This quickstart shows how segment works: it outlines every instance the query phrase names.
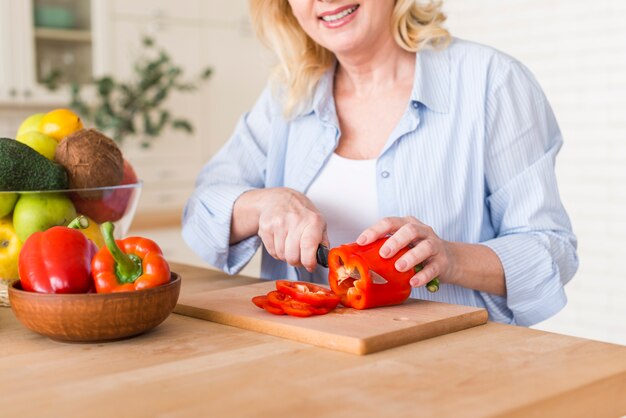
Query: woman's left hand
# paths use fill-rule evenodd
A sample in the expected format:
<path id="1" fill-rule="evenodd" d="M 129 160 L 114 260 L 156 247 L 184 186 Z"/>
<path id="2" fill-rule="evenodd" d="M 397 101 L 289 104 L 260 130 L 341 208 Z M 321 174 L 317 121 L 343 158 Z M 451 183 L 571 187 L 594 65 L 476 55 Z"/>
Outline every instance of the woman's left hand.
<path id="1" fill-rule="evenodd" d="M 395 262 L 395 267 L 398 271 L 402 272 L 412 269 L 418 264 L 423 263 L 423 269 L 414 275 L 410 280 L 411 286 L 416 287 L 424 286 L 433 279 L 438 276 L 441 282 L 445 282 L 451 273 L 453 264 L 452 253 L 447 242 L 438 237 L 432 228 L 413 217 L 392 217 L 384 218 L 361 233 L 356 242 L 361 245 L 366 245 L 378 239 L 391 235 L 380 249 L 380 255 L 384 258 L 391 258 L 402 248 L 413 247 Z"/>

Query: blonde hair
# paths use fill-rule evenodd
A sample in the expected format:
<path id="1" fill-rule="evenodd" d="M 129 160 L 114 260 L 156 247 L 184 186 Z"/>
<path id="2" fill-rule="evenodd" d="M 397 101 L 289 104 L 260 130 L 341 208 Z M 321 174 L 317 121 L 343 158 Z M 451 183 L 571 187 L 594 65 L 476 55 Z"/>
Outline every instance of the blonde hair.
<path id="1" fill-rule="evenodd" d="M 268 47 L 276 53 L 280 64 L 274 69 L 273 80 L 278 81 L 283 94 L 283 109 L 285 116 L 290 117 L 298 113 L 311 97 L 318 82 L 322 76 L 334 63 L 334 54 L 311 39 L 300 26 L 291 9 L 288 0 L 249 0 L 252 23 L 259 39 Z M 442 25 L 447 18 L 441 10 L 441 1 L 433 1 L 423 4 L 416 0 L 396 0 L 392 14 L 392 26 L 394 39 L 401 48 L 414 53 L 428 46 L 443 47 L 450 41 L 450 34 Z"/>

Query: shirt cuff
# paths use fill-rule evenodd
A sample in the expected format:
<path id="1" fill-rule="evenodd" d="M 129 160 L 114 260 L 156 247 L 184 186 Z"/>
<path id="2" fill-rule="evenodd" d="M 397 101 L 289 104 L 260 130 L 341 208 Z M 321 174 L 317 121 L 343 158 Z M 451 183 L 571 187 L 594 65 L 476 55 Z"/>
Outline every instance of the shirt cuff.
<path id="1" fill-rule="evenodd" d="M 257 234 L 230 246 L 231 221 L 234 203 L 242 194 L 255 188 L 245 185 L 225 184 L 223 185 L 212 185 L 206 188 L 197 189 L 187 203 L 183 214 L 182 229 L 182 236 L 189 247 L 209 264 L 224 271 L 229 274 L 236 274 L 246 265 L 253 256 L 261 242 Z"/>
<path id="2" fill-rule="evenodd" d="M 556 314 L 566 305 L 567 300 L 560 277 L 558 266 L 554 262 L 547 246 L 538 235 L 524 234 L 514 234 L 496 238 L 482 243 L 492 249 L 500 259 L 504 270 L 505 282 L 507 293 L 505 307 L 501 302 L 503 298 L 485 293 L 480 293 L 484 298 L 489 299 L 494 306 L 499 306 L 513 315 L 512 322 L 524 326 L 530 326 L 542 321 Z"/>

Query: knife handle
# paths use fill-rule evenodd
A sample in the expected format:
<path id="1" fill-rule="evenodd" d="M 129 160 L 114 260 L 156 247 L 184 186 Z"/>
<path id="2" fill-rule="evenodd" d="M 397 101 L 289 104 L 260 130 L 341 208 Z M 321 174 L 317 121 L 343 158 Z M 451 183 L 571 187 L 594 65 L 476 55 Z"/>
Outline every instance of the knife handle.
<path id="1" fill-rule="evenodd" d="M 319 244 L 316 253 L 316 260 L 318 264 L 326 268 L 328 268 L 328 260 L 329 248 L 323 245 L 324 244 Z"/>

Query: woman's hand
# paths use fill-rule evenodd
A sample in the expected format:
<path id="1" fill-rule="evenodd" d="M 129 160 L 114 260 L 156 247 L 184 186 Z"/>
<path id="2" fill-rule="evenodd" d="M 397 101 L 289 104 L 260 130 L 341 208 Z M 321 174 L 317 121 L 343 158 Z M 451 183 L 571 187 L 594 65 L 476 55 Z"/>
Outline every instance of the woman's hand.
<path id="1" fill-rule="evenodd" d="M 395 262 L 395 266 L 398 271 L 403 272 L 411 269 L 423 262 L 423 269 L 415 274 L 410 280 L 410 284 L 414 287 L 424 286 L 437 276 L 443 283 L 450 276 L 454 264 L 452 252 L 448 243 L 437 236 L 433 229 L 414 218 L 415 217 L 389 217 L 381 220 L 361 233 L 357 240 L 358 244 L 365 245 L 391 234 L 385 243 L 380 249 L 380 255 L 384 258 L 391 258 L 402 248 L 413 247 Z"/>
<path id="2" fill-rule="evenodd" d="M 309 272 L 313 271 L 316 265 L 316 250 L 320 243 L 328 243 L 326 229 L 327 225 L 319 211 L 305 195 L 292 189 L 280 188 L 259 189 L 244 193 L 236 202 L 233 218 L 233 227 L 238 240 L 250 233 L 258 233 L 268 253 L 273 257 L 294 266 L 304 266 Z"/>

